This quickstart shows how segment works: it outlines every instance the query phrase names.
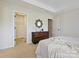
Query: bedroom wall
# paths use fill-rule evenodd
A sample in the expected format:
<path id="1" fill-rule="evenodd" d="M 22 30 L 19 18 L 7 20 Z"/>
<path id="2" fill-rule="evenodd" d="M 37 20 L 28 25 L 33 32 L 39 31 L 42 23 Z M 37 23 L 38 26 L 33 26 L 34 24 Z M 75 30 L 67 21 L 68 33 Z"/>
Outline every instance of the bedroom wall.
<path id="1" fill-rule="evenodd" d="M 0 1 L 0 42 L 3 42 L 2 41 L 2 6 L 1 5 L 2 3 Z M 2 44 L 0 43 L 0 47 L 2 47 Z"/>
<path id="2" fill-rule="evenodd" d="M 19 1 L 18 3 L 17 0 L 16 1 L 15 3 L 14 0 L 13 1 L 9 0 L 11 1 L 9 2 L 5 1 L 7 2 L 3 1 L 3 4 L 1 1 L 2 5 L 1 3 L 2 9 L 2 15 L 1 13 L 3 22 L 2 25 L 3 25 L 2 27 L 0 23 L 0 25 L 3 30 L 2 31 L 3 36 L 0 41 L 0 45 L 3 47 L 0 47 L 0 49 L 6 49 L 4 48 L 14 47 L 14 43 L 15 35 L 14 30 L 15 32 L 14 28 L 15 24 L 14 25 L 14 20 L 15 12 L 21 12 L 25 14 L 27 19 L 25 20 L 27 20 L 26 23 L 27 21 L 26 26 L 26 30 L 27 34 L 26 39 L 27 37 L 26 41 L 27 39 L 27 43 L 31 43 L 32 35 L 31 37 L 31 32 L 38 31 L 42 30 L 37 28 L 36 28 L 34 24 L 36 20 L 37 19 L 41 19 L 43 22 L 43 27 L 41 27 L 45 30 L 43 31 L 48 31 L 48 19 L 47 21 L 48 18 L 53 19 L 53 14 L 52 14 L 49 12 L 42 9 L 36 7 L 29 4 L 25 4 L 24 2 L 22 3 Z M 1 22 L 1 17 L 0 20 Z M 2 39 L 2 43 L 1 41 Z"/>
<path id="3" fill-rule="evenodd" d="M 79 9 L 75 9 L 75 10 L 70 11 L 59 15 L 58 17 L 60 21 L 61 27 L 62 32 L 61 30 L 61 32 L 63 36 L 66 36 L 79 38 Z M 72 42 L 76 41 L 78 44 L 79 40 L 79 39 L 75 40 L 77 39 L 71 41 L 74 41 Z"/>
<path id="4" fill-rule="evenodd" d="M 62 36 L 62 33 L 60 21 L 60 16 L 59 18 L 56 14 L 56 16 L 54 16 L 53 23 L 53 36 Z"/>

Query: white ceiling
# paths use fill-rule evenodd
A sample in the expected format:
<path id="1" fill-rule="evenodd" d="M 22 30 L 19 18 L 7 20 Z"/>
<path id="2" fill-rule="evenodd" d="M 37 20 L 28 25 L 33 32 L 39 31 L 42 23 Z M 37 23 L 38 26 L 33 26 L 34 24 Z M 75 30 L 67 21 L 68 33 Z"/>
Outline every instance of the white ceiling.
<path id="1" fill-rule="evenodd" d="M 45 9 L 54 13 L 66 11 L 71 10 L 78 8 L 79 8 L 79 0 L 22 0 L 28 3 L 32 4 L 41 8 Z"/>

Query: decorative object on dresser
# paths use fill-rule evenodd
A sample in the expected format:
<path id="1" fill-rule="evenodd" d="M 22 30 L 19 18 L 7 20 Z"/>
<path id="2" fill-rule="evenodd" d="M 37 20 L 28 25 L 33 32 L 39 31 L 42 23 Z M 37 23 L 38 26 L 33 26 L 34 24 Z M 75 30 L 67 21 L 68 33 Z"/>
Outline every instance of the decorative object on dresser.
<path id="1" fill-rule="evenodd" d="M 49 34 L 48 31 L 45 31 L 41 32 L 32 32 L 32 42 L 35 44 L 39 43 L 40 40 L 43 40 L 49 38 Z"/>

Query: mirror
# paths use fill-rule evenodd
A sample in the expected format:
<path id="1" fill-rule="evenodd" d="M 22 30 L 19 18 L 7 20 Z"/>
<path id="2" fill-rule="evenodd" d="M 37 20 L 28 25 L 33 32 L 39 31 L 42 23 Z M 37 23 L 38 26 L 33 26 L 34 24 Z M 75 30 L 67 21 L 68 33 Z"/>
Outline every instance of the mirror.
<path id="1" fill-rule="evenodd" d="M 36 27 L 41 28 L 43 24 L 41 20 L 39 18 L 37 21 L 36 19 L 35 25 Z"/>

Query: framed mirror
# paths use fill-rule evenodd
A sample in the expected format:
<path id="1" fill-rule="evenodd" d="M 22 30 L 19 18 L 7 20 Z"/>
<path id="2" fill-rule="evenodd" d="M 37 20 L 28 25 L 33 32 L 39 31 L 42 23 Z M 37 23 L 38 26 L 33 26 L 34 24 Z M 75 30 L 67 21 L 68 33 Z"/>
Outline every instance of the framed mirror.
<path id="1" fill-rule="evenodd" d="M 36 19 L 35 25 L 36 27 L 41 28 L 43 24 L 42 21 L 43 20 L 38 19 L 37 21 Z"/>

